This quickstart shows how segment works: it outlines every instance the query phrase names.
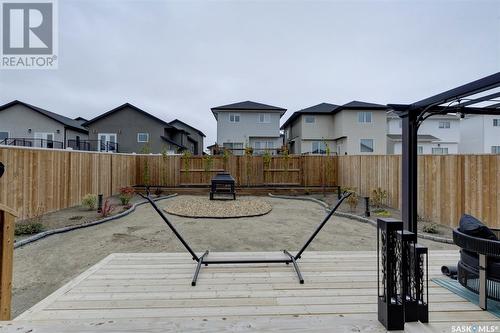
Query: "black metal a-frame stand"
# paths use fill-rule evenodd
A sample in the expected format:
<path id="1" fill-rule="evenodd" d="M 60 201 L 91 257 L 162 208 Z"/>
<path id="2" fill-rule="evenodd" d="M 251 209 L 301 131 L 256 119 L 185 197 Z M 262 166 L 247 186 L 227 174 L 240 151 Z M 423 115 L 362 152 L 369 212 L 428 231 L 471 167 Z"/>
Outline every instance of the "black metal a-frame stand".
<path id="1" fill-rule="evenodd" d="M 269 259 L 263 259 L 259 258 L 253 259 L 214 260 L 207 259 L 209 252 L 207 249 L 199 258 L 187 242 L 183 238 L 164 213 L 151 198 L 148 191 L 148 196 L 140 195 L 146 199 L 169 227 L 190 254 L 197 264 L 191 284 L 192 286 L 196 286 L 198 276 L 200 272 L 202 265 L 229 264 L 249 264 L 272 263 L 284 263 L 288 265 L 292 263 L 300 283 L 303 284 L 304 280 L 296 260 L 300 259 L 303 253 L 335 212 L 344 200 L 352 194 L 351 192 L 344 192 L 338 201 L 330 210 L 323 220 L 294 257 L 288 250 L 283 250 L 285 257 L 283 258 Z"/>

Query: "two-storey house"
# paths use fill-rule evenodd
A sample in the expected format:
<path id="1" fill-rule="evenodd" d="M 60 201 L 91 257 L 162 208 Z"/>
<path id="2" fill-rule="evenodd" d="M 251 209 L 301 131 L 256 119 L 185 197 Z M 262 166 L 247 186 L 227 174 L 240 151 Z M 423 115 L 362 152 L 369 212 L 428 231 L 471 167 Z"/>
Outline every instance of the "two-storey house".
<path id="1" fill-rule="evenodd" d="M 457 154 L 460 140 L 460 119 L 456 116 L 451 114 L 449 115 L 438 115 L 428 118 L 422 123 L 418 131 L 418 154 Z M 387 118 L 387 150 L 388 154 L 402 154 L 402 120 L 396 114 L 389 112 Z"/>
<path id="2" fill-rule="evenodd" d="M 334 104 L 324 103 L 320 104 L 296 111 L 289 117 L 281 127 L 284 132 L 285 142 L 290 154 L 302 154 L 306 153 L 319 154 L 325 154 L 327 144 L 331 147 L 335 144 L 335 137 L 333 121 L 333 113 L 339 106 Z"/>
<path id="3" fill-rule="evenodd" d="M 479 154 L 500 154 L 500 117 L 493 115 L 470 115 L 466 118 L 461 120 L 461 124 L 459 152 L 466 154 L 474 153 Z"/>
<path id="4" fill-rule="evenodd" d="M 343 155 L 366 154 L 386 154 L 386 106 L 382 105 L 358 101 L 352 101 L 341 106 L 328 103 L 322 103 L 296 112 L 282 125 L 285 135 L 285 141 L 291 152 L 295 154 L 325 154 L 328 150 L 333 154 Z"/>
<path id="5" fill-rule="evenodd" d="M 7 145 L 46 148 L 54 148 L 63 149 L 68 147 L 68 142 L 75 141 L 86 140 L 88 136 L 88 130 L 82 126 L 81 122 L 21 101 L 16 100 L 0 106 L 0 144 Z"/>
<path id="6" fill-rule="evenodd" d="M 82 124 L 89 128 L 89 140 L 78 145 L 73 149 L 129 153 L 139 153 L 143 152 L 160 153 L 165 152 L 170 154 L 175 153 L 179 153 L 185 150 L 190 150 L 194 154 L 202 154 L 203 141 L 199 142 L 201 132 L 190 126 L 177 120 L 170 123 L 158 118 L 147 112 L 129 103 L 125 103 Z M 192 131 L 195 135 L 190 135 Z"/>
<path id="7" fill-rule="evenodd" d="M 210 108 L 217 122 L 217 146 L 232 150 L 234 155 L 243 155 L 245 147 L 250 147 L 254 149 L 254 153 L 260 154 L 266 150 L 274 154 L 283 144 L 280 134 L 280 118 L 285 114 L 286 109 L 279 107 L 248 101 Z"/>

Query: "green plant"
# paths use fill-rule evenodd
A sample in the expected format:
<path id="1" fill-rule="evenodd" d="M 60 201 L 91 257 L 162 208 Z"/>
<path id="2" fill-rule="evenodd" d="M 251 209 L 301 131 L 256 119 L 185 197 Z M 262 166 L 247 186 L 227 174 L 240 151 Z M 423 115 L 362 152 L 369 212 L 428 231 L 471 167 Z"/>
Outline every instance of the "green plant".
<path id="1" fill-rule="evenodd" d="M 109 199 L 110 198 L 106 199 L 101 210 L 100 215 L 103 218 L 108 217 L 114 210 L 115 209 L 115 205 L 112 205 Z"/>
<path id="2" fill-rule="evenodd" d="M 346 200 L 350 208 L 350 212 L 354 212 L 359 202 L 359 198 L 356 192 L 356 188 L 343 188 L 343 190 L 348 192 L 352 193 Z"/>
<path id="3" fill-rule="evenodd" d="M 83 206 L 89 210 L 95 210 L 97 207 L 97 196 L 93 194 L 88 194 L 84 196 L 82 200 L 82 206 Z"/>
<path id="4" fill-rule="evenodd" d="M 245 148 L 244 152 L 245 156 L 252 156 L 253 154 L 253 149 L 252 147 L 247 145 Z"/>
<path id="5" fill-rule="evenodd" d="M 150 184 L 150 179 L 149 164 L 149 160 L 147 157 L 143 157 L 144 159 L 143 175 L 143 179 L 144 185 L 149 186 Z M 149 143 L 145 143 L 141 150 L 141 154 L 149 154 L 151 153 L 151 149 Z"/>
<path id="6" fill-rule="evenodd" d="M 23 235 L 27 235 L 36 234 L 42 232 L 44 229 L 43 224 L 39 222 L 30 222 L 28 223 L 20 223 L 15 225 L 15 229 L 14 233 L 16 236 Z"/>
<path id="7" fill-rule="evenodd" d="M 135 192 L 134 188 L 130 187 L 124 187 L 119 189 L 119 198 L 123 206 L 124 205 L 128 205 L 133 196 Z"/>
<path id="8" fill-rule="evenodd" d="M 271 153 L 267 150 L 266 150 L 263 155 L 263 161 L 265 169 L 269 169 L 270 168 L 271 158 Z"/>
<path id="9" fill-rule="evenodd" d="M 387 191 L 379 187 L 379 188 L 374 189 L 372 192 L 372 196 L 371 200 L 373 204 L 373 206 L 377 208 L 381 208 L 385 199 L 386 199 L 388 195 Z"/>
<path id="10" fill-rule="evenodd" d="M 187 172 L 185 173 L 189 172 L 190 168 L 190 158 L 192 157 L 192 153 L 188 150 L 184 150 L 181 159 L 183 160 L 184 170 Z"/>
<path id="11" fill-rule="evenodd" d="M 225 171 L 227 171 L 228 166 L 227 166 L 229 158 L 231 154 L 230 150 L 225 148 L 224 147 L 222 156 L 223 160 L 223 166 Z"/>
<path id="12" fill-rule="evenodd" d="M 425 224 L 422 229 L 423 231 L 424 232 L 432 234 L 437 234 L 439 232 L 438 229 L 438 225 L 435 223 L 431 223 L 429 224 Z"/>
<path id="13" fill-rule="evenodd" d="M 204 166 L 204 170 L 205 172 L 209 172 L 212 170 L 214 158 L 213 155 L 205 155 L 203 158 Z"/>
<path id="14" fill-rule="evenodd" d="M 377 209 L 379 210 L 375 211 L 375 215 L 377 216 L 384 217 L 390 217 L 392 215 L 388 210 L 382 209 Z"/>

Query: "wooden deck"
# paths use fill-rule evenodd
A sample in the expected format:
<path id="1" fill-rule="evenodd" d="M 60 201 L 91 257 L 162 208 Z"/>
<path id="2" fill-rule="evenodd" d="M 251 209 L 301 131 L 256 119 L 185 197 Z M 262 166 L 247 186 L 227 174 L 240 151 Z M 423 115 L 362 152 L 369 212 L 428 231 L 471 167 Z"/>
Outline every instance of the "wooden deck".
<path id="1" fill-rule="evenodd" d="M 203 267 L 196 288 L 190 285 L 195 264 L 186 253 L 144 253 L 112 254 L 12 321 L 1 325 L 3 330 L 17 332 L 94 332 L 179 331 L 196 332 L 201 331 L 218 332 L 277 331 L 350 332 L 354 331 L 385 332 L 384 327 L 377 322 L 376 289 L 376 252 L 307 252 L 299 262 L 305 281 L 303 285 L 298 283 L 293 267 L 282 264 L 228 265 Z M 430 287 L 430 324 L 426 325 L 415 323 L 407 324 L 406 330 L 416 332 L 451 332 L 452 325 L 476 323 L 494 323 L 498 318 L 431 282 Z M 430 277 L 441 276 L 440 266 L 458 261 L 458 251 L 430 251 Z M 248 257 L 277 257 L 281 253 L 211 253 L 209 258 Z"/>

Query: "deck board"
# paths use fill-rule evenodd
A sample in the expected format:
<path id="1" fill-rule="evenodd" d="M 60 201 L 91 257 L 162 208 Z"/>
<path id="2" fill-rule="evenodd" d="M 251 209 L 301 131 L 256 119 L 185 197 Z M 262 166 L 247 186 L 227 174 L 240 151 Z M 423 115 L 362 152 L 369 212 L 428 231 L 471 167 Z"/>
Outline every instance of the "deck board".
<path id="1" fill-rule="evenodd" d="M 330 331 L 333 326 L 337 332 L 347 332 L 355 328 L 361 331 L 384 332 L 383 327 L 377 322 L 376 289 L 377 284 L 376 263 L 376 253 L 372 251 L 353 252 L 308 252 L 299 262 L 305 281 L 305 285 L 300 285 L 292 267 L 281 264 L 216 265 L 203 267 L 196 287 L 191 287 L 190 283 L 195 265 L 190 256 L 183 253 L 150 253 L 112 254 L 62 287 L 2 328 L 13 331 L 51 332 L 63 328 L 69 332 L 89 332 L 120 331 L 129 332 L 141 329 L 156 331 L 249 331 L 253 330 L 276 331 Z M 430 308 L 430 324 L 422 326 L 415 324 L 408 325 L 408 330 L 449 331 L 451 326 L 461 322 L 494 323 L 498 318 L 431 282 L 429 286 Z M 430 255 L 429 272 L 430 277 L 441 276 L 440 266 L 458 261 L 458 251 L 432 251 Z M 281 253 L 218 253 L 210 254 L 211 258 L 277 258 Z"/>

